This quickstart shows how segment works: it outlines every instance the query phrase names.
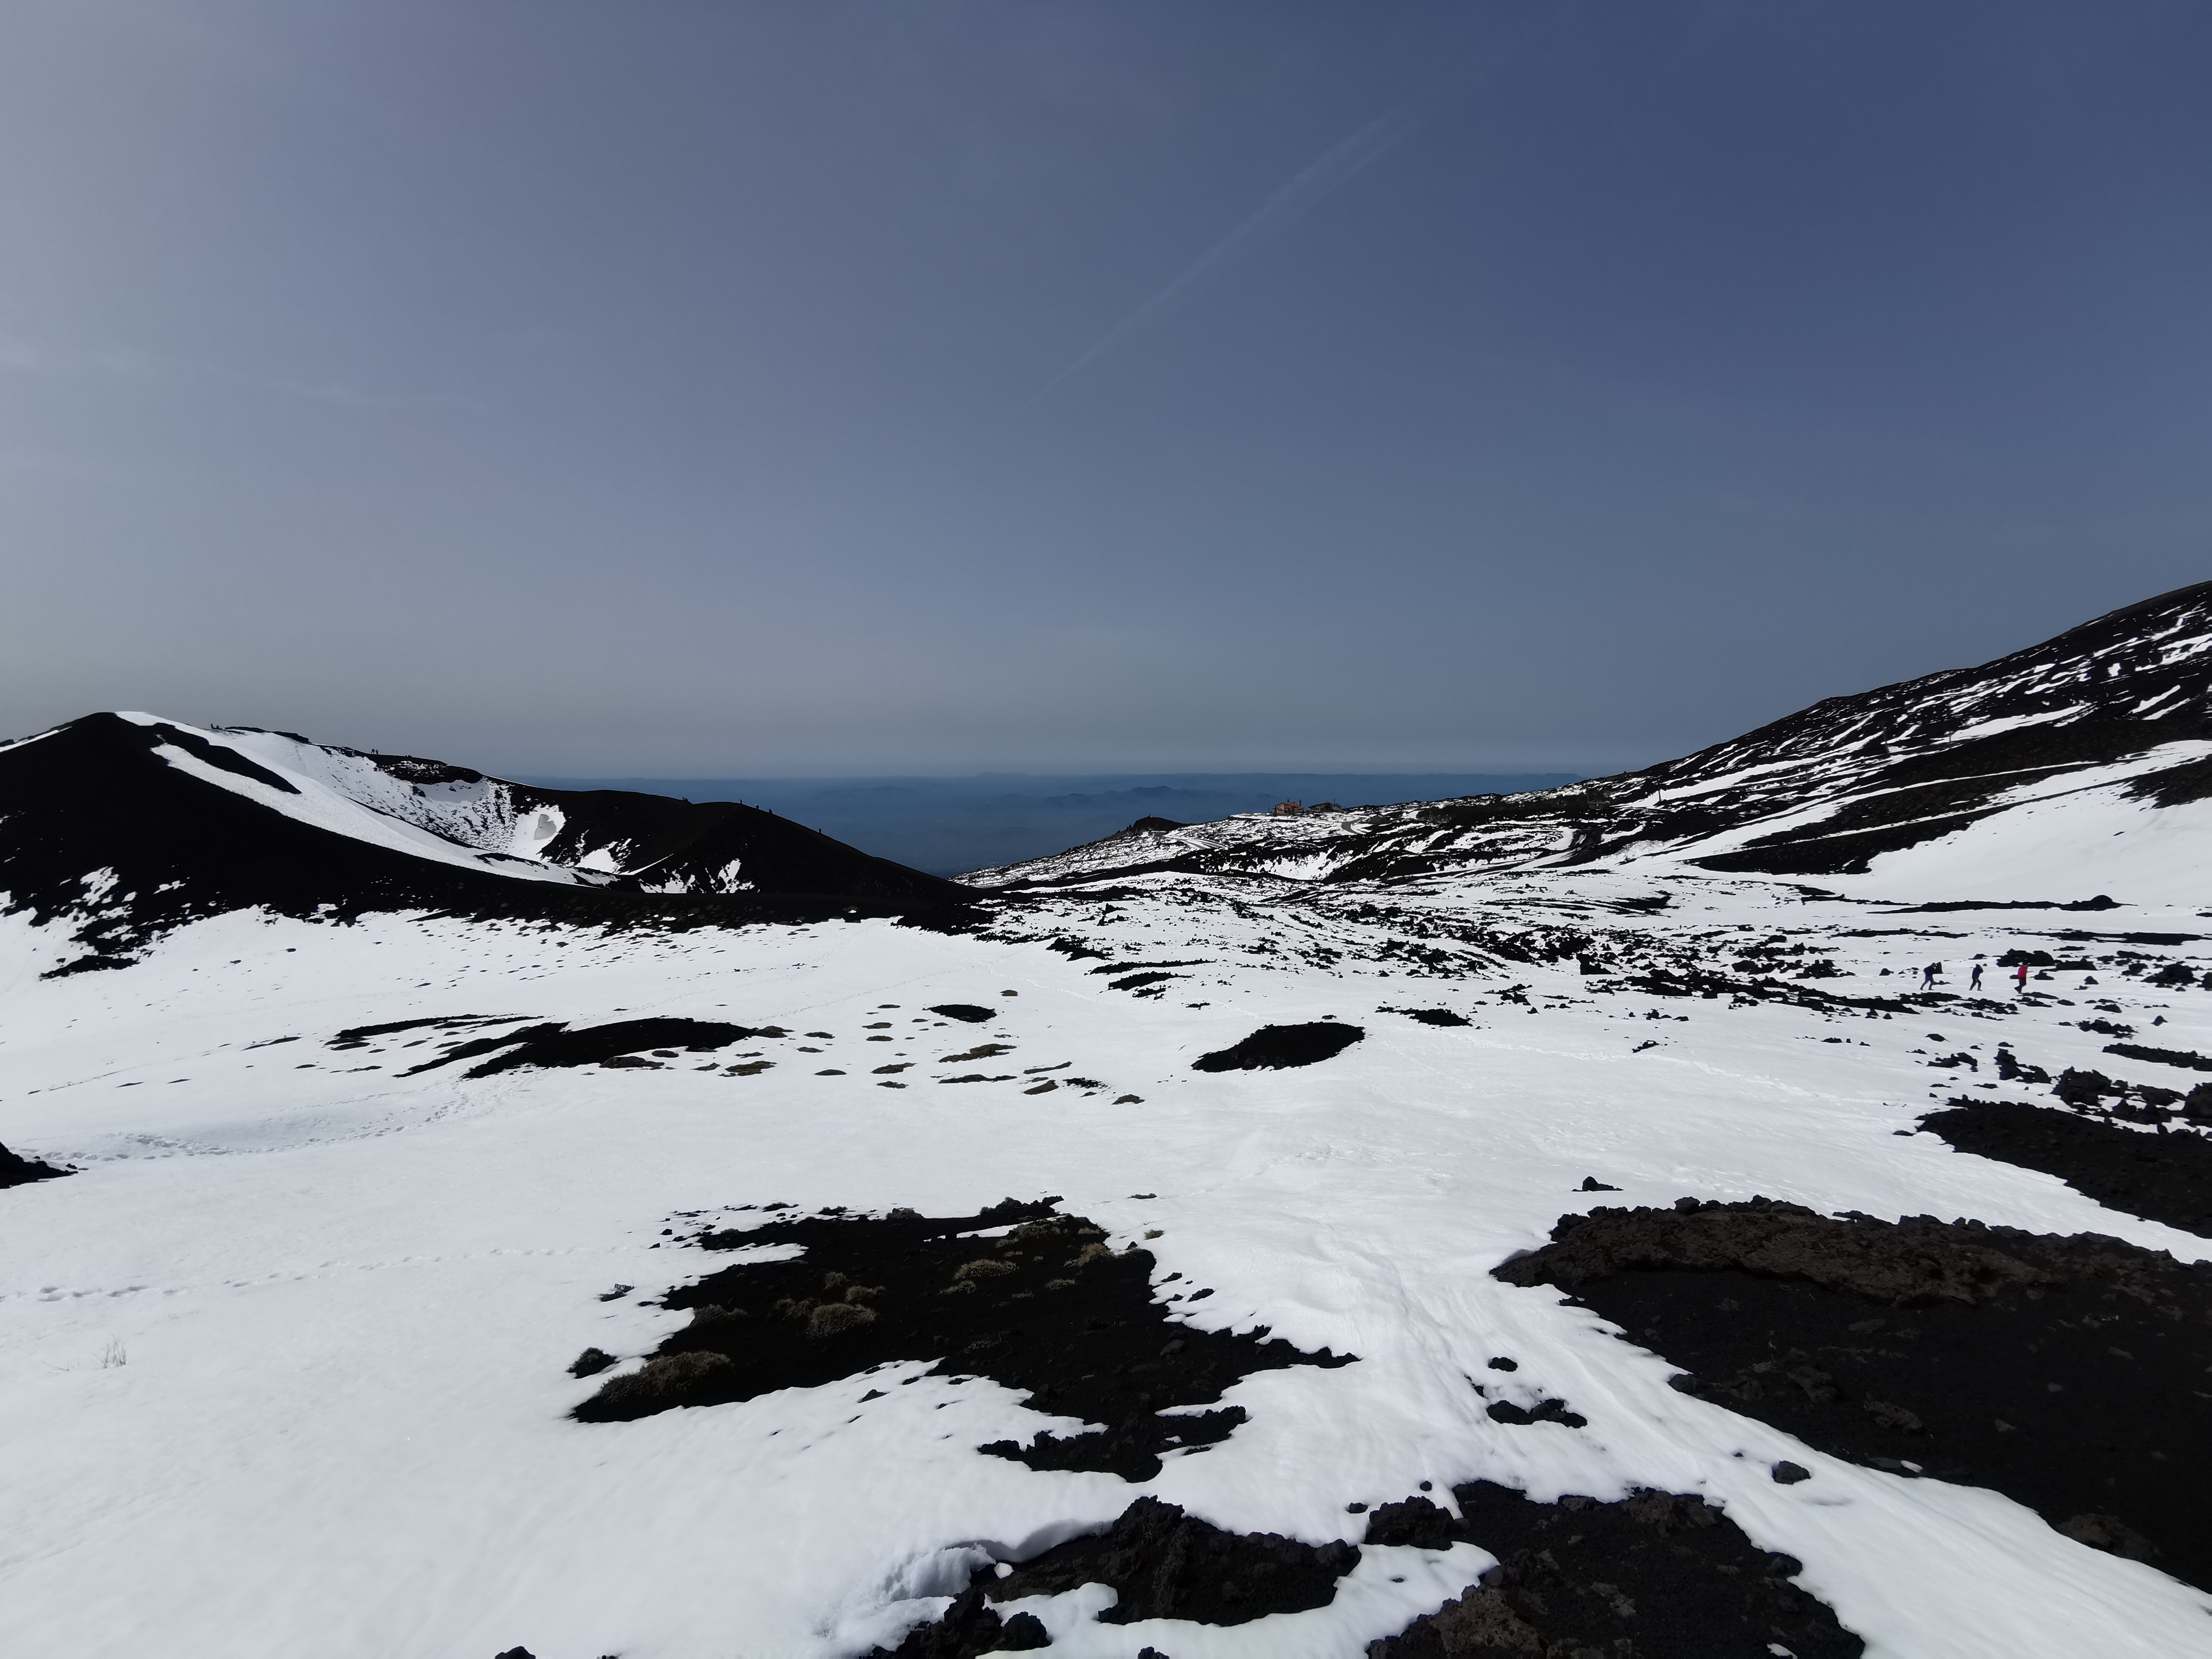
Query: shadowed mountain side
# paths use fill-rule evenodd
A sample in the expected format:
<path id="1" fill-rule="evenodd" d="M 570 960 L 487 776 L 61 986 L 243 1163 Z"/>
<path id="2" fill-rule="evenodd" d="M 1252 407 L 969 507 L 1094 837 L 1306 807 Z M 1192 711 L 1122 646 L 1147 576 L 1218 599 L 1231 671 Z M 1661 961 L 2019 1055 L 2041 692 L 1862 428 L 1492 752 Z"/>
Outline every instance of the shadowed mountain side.
<path id="1" fill-rule="evenodd" d="M 857 914 L 899 914 L 958 902 L 962 890 L 934 878 L 872 857 L 765 812 L 724 805 L 701 806 L 611 793 L 559 798 L 569 839 L 635 844 L 653 858 L 648 877 L 671 882 L 685 872 L 744 862 L 748 891 L 665 891 L 654 879 L 578 874 L 528 859 L 451 843 L 417 831 L 425 855 L 308 822 L 283 810 L 302 790 L 249 757 L 184 729 L 100 713 L 0 751 L 0 884 L 11 910 L 27 910 L 40 922 L 68 915 L 88 954 L 69 969 L 124 966 L 135 945 L 184 921 L 251 907 L 341 919 L 366 911 L 421 908 L 586 923 L 652 921 L 661 927 Z M 251 781 L 273 805 L 173 764 L 164 750 Z M 463 769 L 392 757 L 402 765 L 462 776 Z M 371 827 L 409 828 L 367 813 Z"/>

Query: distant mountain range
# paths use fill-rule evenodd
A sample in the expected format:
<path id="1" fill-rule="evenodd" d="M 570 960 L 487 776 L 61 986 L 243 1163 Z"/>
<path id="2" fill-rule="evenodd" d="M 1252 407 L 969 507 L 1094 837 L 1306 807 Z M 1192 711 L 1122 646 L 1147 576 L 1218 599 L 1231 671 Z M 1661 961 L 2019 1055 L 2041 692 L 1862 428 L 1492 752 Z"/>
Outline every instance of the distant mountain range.
<path id="1" fill-rule="evenodd" d="M 878 854 L 945 877 L 1042 856 L 1109 835 L 1146 817 L 1195 823 L 1269 809 L 1280 801 L 1382 804 L 1542 790 L 1579 781 L 1581 774 L 1374 773 L 1237 773 L 799 779 L 533 779 L 529 781 L 568 791 L 616 788 L 703 801 L 737 800 L 763 807 Z"/>
<path id="2" fill-rule="evenodd" d="M 88 954 L 72 968 L 118 966 L 148 938 L 188 920 L 257 906 L 297 916 L 414 909 L 580 921 L 651 919 L 665 925 L 824 915 L 901 913 L 959 902 L 963 890 L 757 808 L 612 791 L 556 791 L 511 782 L 439 761 L 318 744 L 295 734 L 241 727 L 199 728 L 143 714 L 101 713 L 0 747 L 0 872 L 9 909 L 71 917 Z"/>
<path id="3" fill-rule="evenodd" d="M 1954 870 L 1959 890 L 1992 879 L 2015 893 L 2030 885 L 2066 888 L 2087 867 L 2138 872 L 2149 889 L 2196 882 L 2202 860 L 2197 814 L 2174 811 L 2212 797 L 2212 582 L 2145 599 L 1991 662 L 1831 699 L 1728 742 L 1640 770 L 1551 789 L 1294 818 L 1237 817 L 1219 823 L 1127 831 L 1054 857 L 971 875 L 972 884 L 996 887 L 1085 881 L 1146 872 L 1236 872 L 1315 881 L 1402 880 L 1450 872 L 1583 866 L 1660 856 L 1717 871 L 1835 878 L 1898 868 L 1908 853 L 1926 870 Z"/>
<path id="4" fill-rule="evenodd" d="M 2129 606 L 1996 661 L 1826 701 L 1740 738 L 1638 771 L 1557 787 L 1279 817 L 1253 810 L 1279 793 L 1350 794 L 1403 779 L 1290 775 L 1171 781 L 1107 790 L 1026 793 L 1007 779 L 846 791 L 817 785 L 811 814 L 862 825 L 933 811 L 1002 811 L 1016 840 L 1137 810 L 1133 826 L 1054 855 L 972 872 L 961 884 L 859 849 L 762 805 L 510 781 L 431 758 L 365 752 L 253 727 L 201 728 L 144 714 L 98 713 L 0 747 L 0 876 L 10 909 L 76 918 L 85 967 L 116 965 L 149 935 L 190 918 L 258 905 L 297 915 L 422 908 L 480 915 L 708 920 L 913 912 L 971 903 L 983 891 L 1164 872 L 1234 872 L 1297 882 L 1404 881 L 1444 872 L 1577 866 L 1663 856 L 1711 870 L 1823 877 L 1860 875 L 1910 853 L 1956 864 L 1960 891 L 1995 872 L 2008 892 L 2069 886 L 2085 859 L 2138 872 L 2145 892 L 2197 878 L 2196 806 L 2212 793 L 2212 584 L 2199 584 Z M 1248 809 L 1199 823 L 1178 819 L 1228 801 Z"/>

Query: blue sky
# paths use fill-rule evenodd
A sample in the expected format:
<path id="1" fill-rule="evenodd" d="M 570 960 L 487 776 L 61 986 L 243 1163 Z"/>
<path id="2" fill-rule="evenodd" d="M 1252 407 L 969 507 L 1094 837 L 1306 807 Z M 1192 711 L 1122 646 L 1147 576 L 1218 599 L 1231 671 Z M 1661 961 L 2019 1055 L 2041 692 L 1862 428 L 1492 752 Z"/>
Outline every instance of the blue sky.
<path id="1" fill-rule="evenodd" d="M 0 24 L 0 730 L 122 705 L 559 775 L 1462 768 L 1601 771 L 1687 750 L 1831 695 L 1990 656 L 2212 570 L 2212 11 L 2191 3 L 573 3 L 571 0 L 21 0 Z"/>

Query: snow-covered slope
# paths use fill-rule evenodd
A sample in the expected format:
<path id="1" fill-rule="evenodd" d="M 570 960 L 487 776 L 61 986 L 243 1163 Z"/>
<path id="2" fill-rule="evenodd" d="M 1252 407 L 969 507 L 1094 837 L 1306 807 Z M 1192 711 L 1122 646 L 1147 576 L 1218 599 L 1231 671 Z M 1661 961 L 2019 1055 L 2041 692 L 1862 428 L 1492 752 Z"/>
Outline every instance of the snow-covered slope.
<path id="1" fill-rule="evenodd" d="M 1018 885 L 1159 868 L 1341 883 L 1500 868 L 1564 866 L 1656 858 L 1713 869 L 1874 878 L 1874 888 L 1946 887 L 1937 896 L 2072 896 L 2090 857 L 2110 884 L 2146 899 L 2205 897 L 2185 851 L 2212 823 L 2212 584 L 2200 584 L 2125 608 L 1998 660 L 1825 702 L 1738 738 L 1641 771 L 1535 793 L 1358 810 L 1294 819 L 1249 817 L 1165 830 L 1133 830 L 1056 857 L 966 877 L 978 886 Z"/>
<path id="2" fill-rule="evenodd" d="M 571 917 L 641 915 L 666 923 L 809 909 L 908 909 L 957 901 L 959 891 L 939 879 L 860 852 L 769 812 L 731 802 L 699 804 L 625 792 L 542 790 L 421 757 L 366 754 L 255 728 L 199 728 L 138 713 L 89 715 L 0 750 L 0 904 L 76 922 L 85 966 L 109 967 L 178 921 L 245 907 L 348 915 L 386 908 L 451 908 L 474 914 Z"/>
<path id="3" fill-rule="evenodd" d="M 2062 775 L 2079 787 L 1867 856 L 1868 873 L 1714 868 L 1793 812 L 1834 815 L 1917 754 L 1963 753 L 2010 714 L 1939 685 L 1915 748 L 1911 710 L 1888 692 L 1886 759 L 1841 725 L 1700 763 L 1727 820 L 1648 836 L 1628 814 L 1492 804 L 1488 842 L 1449 811 L 1240 822 L 1087 851 L 916 919 L 623 893 L 537 843 L 540 802 L 269 735 L 93 721 L 0 752 L 11 871 L 70 867 L 76 907 L 0 913 L 0 1144 L 74 1173 L 0 1187 L 0 1602 L 8 1653 L 122 1659 L 957 1659 L 1045 1642 L 1079 1659 L 2113 1659 L 2212 1654 L 2212 907 L 2195 892 L 2174 746 L 2201 740 L 2139 721 Z M 1529 1265 L 1581 1237 L 1661 1224 L 1842 1239 L 1568 1284 Z M 126 881 L 192 880 L 225 896 L 141 930 L 105 972 L 56 970 Z M 1835 1288 L 1867 1265 L 1962 1264 L 1958 1285 Z M 46 750 L 144 760 L 66 772 L 10 767 Z M 538 859 L 531 880 L 471 867 L 479 854 Z M 21 780 L 76 776 L 66 813 Z"/>

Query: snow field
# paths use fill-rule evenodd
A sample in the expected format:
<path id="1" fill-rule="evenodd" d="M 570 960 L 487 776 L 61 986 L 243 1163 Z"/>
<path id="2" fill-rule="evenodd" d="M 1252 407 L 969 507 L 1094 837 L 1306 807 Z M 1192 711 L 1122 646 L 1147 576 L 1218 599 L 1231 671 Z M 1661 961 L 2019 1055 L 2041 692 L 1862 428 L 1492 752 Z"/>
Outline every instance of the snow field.
<path id="1" fill-rule="evenodd" d="M 1804 1560 L 1802 1579 L 1881 1656 L 2165 1655 L 2212 1650 L 2206 1596 L 2153 1571 L 2074 1544 L 1996 1494 L 1862 1470 L 1665 1385 L 1669 1368 L 1551 1292 L 1500 1285 L 1486 1271 L 1572 1209 L 1759 1194 L 1833 1210 L 1968 1216 L 2045 1231 L 2100 1231 L 2194 1260 L 2206 1241 L 2100 1207 L 2054 1179 L 1895 1134 L 1929 1105 L 1929 1075 L 1911 1053 L 2011 1039 L 2038 1064 L 2095 1064 L 2104 1038 L 2057 1023 L 2089 1009 L 1833 1021 L 1802 1009 L 1591 993 L 1570 962 L 1439 981 L 1356 953 L 1379 930 L 1192 902 L 1188 893 L 1099 905 L 1071 894 L 1037 932 L 1079 925 L 1128 963 L 1208 957 L 1156 1000 L 1135 1000 L 1044 945 L 949 938 L 880 923 L 629 937 L 385 915 L 343 927 L 234 915 L 179 931 L 128 970 L 37 980 L 65 951 L 18 918 L 0 919 L 0 1141 L 85 1172 L 0 1194 L 0 1422 L 11 1465 L 0 1499 L 0 1591 L 25 1654 L 431 1655 L 816 1656 L 857 1652 L 941 1605 L 978 1548 L 1006 1559 L 1107 1521 L 1146 1491 L 1226 1528 L 1357 1539 L 1346 1507 L 1472 1479 L 1612 1498 L 1640 1484 L 1707 1494 L 1759 1543 Z M 1171 1456 L 1155 1482 L 1031 1471 L 973 1448 L 1058 1425 L 987 1380 L 911 1379 L 921 1365 L 626 1424 L 578 1425 L 562 1414 L 594 1389 L 563 1369 L 586 1344 L 635 1357 L 684 1318 L 640 1302 L 730 1260 L 655 1245 L 676 1213 L 771 1201 L 945 1213 L 1050 1193 L 1186 1277 L 1161 1293 L 1213 1289 L 1181 1316 L 1359 1354 L 1357 1365 L 1259 1372 L 1228 1392 L 1251 1419 L 1213 1449 Z M 331 1051 L 339 1028 L 459 1013 L 594 1022 L 665 1013 L 788 1028 L 758 1077 L 671 1068 L 396 1076 L 435 1047 Z M 1034 1609 L 1073 1655 L 1347 1655 L 1462 1589 L 1485 1562 L 1464 1545 L 1448 1559 L 1374 1549 L 1329 1608 L 1232 1627 L 1098 1625 L 1081 1591 Z M 1595 919 L 1651 932 L 1900 927 L 1756 881 L 1696 878 L 1660 917 Z M 1952 963 L 2082 917 L 1966 914 L 1905 919 L 1963 938 L 1818 939 L 1851 995 L 1905 988 L 1873 972 L 1940 952 Z M 1267 1024 L 1332 1017 L 1364 1027 L 1365 1041 L 1303 1072 L 1199 1074 L 1189 1060 Z M 1652 890 L 1649 872 L 1437 891 L 1433 909 L 1561 921 L 1578 904 Z M 2192 997 L 2106 981 L 2170 1047 L 2212 1047 Z M 939 1085 L 939 1058 L 1005 1031 L 1006 1084 Z M 1589 1427 L 1493 1423 L 1487 1401 L 1563 1398 Z M 1025 1096 L 1024 1069 L 1066 1060 L 1109 1090 Z M 1247 946 L 1311 934 L 1347 951 L 1336 969 Z M 991 1025 L 913 1026 L 931 1002 L 993 1005 Z M 2130 910 L 2085 919 L 2100 929 L 2196 927 L 2193 918 Z M 1439 1030 L 1374 1008 L 1450 1006 L 1477 1024 Z M 904 1049 L 917 1064 L 884 1090 L 869 1064 Z M 1815 1477 L 1783 1488 L 1765 1471 L 1785 1456 Z M 893 1020 L 892 1044 L 865 1046 L 870 1021 Z M 1496 999 L 1520 981 L 1541 1012 Z"/>

